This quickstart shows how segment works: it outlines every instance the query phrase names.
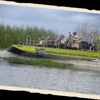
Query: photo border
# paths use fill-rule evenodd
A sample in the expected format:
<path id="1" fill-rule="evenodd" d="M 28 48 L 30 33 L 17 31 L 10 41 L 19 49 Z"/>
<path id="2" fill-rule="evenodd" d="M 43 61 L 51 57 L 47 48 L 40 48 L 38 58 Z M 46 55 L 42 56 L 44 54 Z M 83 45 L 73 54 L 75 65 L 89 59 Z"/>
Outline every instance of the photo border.
<path id="1" fill-rule="evenodd" d="M 18 91 L 22 90 L 20 91 L 27 91 L 33 93 L 34 93 L 49 94 L 62 96 L 73 97 L 75 97 L 88 98 L 93 99 L 100 99 L 100 95 L 87 94 L 79 93 L 65 92 L 56 91 L 48 90 L 35 89 L 31 88 L 23 88 L 19 87 L 5 86 L 0 85 L 0 90 L 7 90 Z M 41 8 L 45 8 L 49 9 L 62 10 L 74 11 L 79 12 L 91 13 L 95 13 L 100 14 L 100 11 L 92 10 L 91 11 L 87 9 L 74 8 L 73 6 L 73 8 L 69 7 L 61 7 L 46 5 L 37 4 L 29 3 L 18 3 L 10 1 L 0 1 L 0 4 L 14 5 L 17 6 L 15 5 L 20 6 L 34 7 Z"/>

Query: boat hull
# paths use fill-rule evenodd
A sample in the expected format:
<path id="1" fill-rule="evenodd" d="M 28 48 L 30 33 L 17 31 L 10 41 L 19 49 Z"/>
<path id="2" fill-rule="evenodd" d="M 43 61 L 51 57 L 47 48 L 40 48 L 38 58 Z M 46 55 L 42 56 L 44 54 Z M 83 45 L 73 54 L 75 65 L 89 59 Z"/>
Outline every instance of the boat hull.
<path id="1" fill-rule="evenodd" d="M 72 58 L 81 59 L 90 60 L 94 60 L 99 59 L 99 53 L 97 52 L 84 51 L 76 50 L 64 49 L 52 48 L 46 47 L 48 48 L 44 47 L 33 46 L 21 45 L 12 45 L 11 48 L 10 47 L 8 51 L 20 54 L 30 53 L 30 55 L 34 54 L 35 55 L 50 56 L 53 57 L 57 57 Z"/>

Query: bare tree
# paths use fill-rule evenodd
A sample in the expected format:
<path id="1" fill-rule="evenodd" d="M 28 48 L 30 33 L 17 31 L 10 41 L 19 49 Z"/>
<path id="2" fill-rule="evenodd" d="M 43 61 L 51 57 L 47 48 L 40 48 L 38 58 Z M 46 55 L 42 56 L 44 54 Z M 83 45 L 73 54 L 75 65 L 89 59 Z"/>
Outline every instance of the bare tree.
<path id="1" fill-rule="evenodd" d="M 90 43 L 93 43 L 96 44 L 97 48 L 100 50 L 100 45 L 99 44 L 100 44 L 100 28 L 96 27 L 89 26 L 87 23 L 82 25 L 79 25 L 77 27 L 75 27 L 75 30 L 78 34 L 79 37 L 86 37 L 83 39 L 83 41 L 86 41 Z M 87 35 L 86 34 L 84 34 L 84 31 L 88 31 L 88 34 Z M 95 43 L 94 43 L 94 40 L 95 38 L 98 38 L 98 41 L 95 41 Z M 98 37 L 99 37 L 99 38 Z"/>

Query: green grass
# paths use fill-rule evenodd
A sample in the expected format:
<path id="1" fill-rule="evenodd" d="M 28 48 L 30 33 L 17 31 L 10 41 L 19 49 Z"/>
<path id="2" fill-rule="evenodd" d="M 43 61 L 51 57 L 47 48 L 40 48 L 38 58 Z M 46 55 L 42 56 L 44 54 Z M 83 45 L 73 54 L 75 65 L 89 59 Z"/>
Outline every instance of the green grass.
<path id="1" fill-rule="evenodd" d="M 55 32 L 49 29 L 47 30 L 43 28 L 39 28 L 35 26 L 33 27 L 26 26 L 26 28 L 22 27 L 24 26 L 20 27 L 14 26 L 12 27 L 8 25 L 6 26 L 3 25 L 5 24 L 0 24 L 0 48 L 4 48 L 3 49 L 7 48 L 13 44 L 17 44 L 21 41 L 25 43 L 26 38 L 27 36 L 31 36 L 32 40 L 32 44 L 33 42 L 33 40 L 37 40 L 37 39 L 42 37 L 43 36 L 45 38 L 49 36 L 57 37 L 58 33 Z"/>
<path id="2" fill-rule="evenodd" d="M 30 65 L 38 66 L 42 67 L 46 66 L 44 67 L 57 68 L 69 68 L 73 67 L 73 64 L 60 63 L 52 61 L 51 59 L 37 59 L 33 60 L 31 59 L 27 59 L 15 57 L 5 57 L 2 59 L 6 60 L 11 63 L 21 64 Z"/>
<path id="3" fill-rule="evenodd" d="M 57 62 L 50 59 L 35 59 L 31 60 L 33 59 L 28 59 L 16 57 L 0 57 L 2 59 L 5 61 L 8 61 L 10 63 L 17 64 L 28 65 L 32 65 L 34 68 L 34 66 L 43 67 L 54 68 L 67 69 L 75 71 L 94 71 L 90 69 L 87 69 L 76 67 L 72 64 L 71 63 L 67 63 L 63 62 L 64 63 Z"/>

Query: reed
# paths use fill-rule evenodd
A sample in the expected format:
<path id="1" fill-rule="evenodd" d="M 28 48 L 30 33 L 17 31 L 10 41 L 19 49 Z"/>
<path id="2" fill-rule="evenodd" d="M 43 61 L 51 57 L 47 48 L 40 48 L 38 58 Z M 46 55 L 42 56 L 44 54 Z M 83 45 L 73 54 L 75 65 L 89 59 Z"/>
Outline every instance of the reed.
<path id="1" fill-rule="evenodd" d="M 49 29 L 47 30 L 43 28 L 39 28 L 35 26 L 34 27 L 30 27 L 27 25 L 25 29 L 23 26 L 19 27 L 15 26 L 12 27 L 8 25 L 6 26 L 3 25 L 5 24 L 0 24 L 0 48 L 4 48 L 3 49 L 7 48 L 13 44 L 18 44 L 21 40 L 24 44 L 26 39 L 26 38 L 29 34 L 30 37 L 31 35 L 32 41 L 38 40 L 37 39 L 42 37 L 43 36 L 45 38 L 49 36 L 57 37 L 58 33 L 55 32 Z"/>

